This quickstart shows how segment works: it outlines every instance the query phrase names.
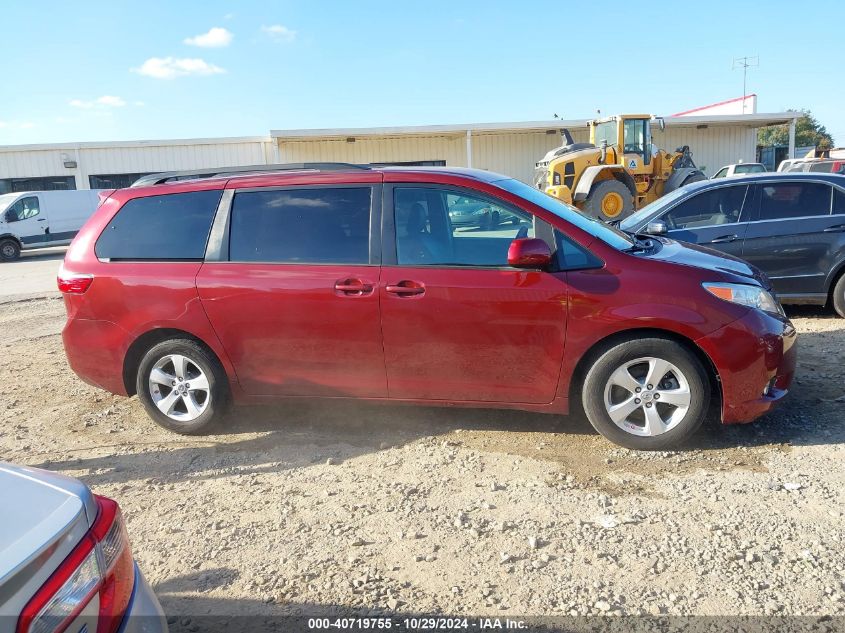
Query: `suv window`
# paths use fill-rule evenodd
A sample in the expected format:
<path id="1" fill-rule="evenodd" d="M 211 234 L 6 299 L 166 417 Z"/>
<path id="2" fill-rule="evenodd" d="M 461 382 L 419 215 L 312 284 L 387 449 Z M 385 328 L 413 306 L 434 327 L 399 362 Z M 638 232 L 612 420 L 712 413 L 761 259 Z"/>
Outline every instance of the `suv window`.
<path id="1" fill-rule="evenodd" d="M 681 229 L 733 223 L 739 222 L 744 199 L 746 195 L 747 185 L 721 187 L 704 191 L 683 202 L 676 206 L 663 216 L 663 220 L 669 229 Z"/>
<path id="2" fill-rule="evenodd" d="M 718 171 L 713 177 L 714 178 L 719 178 L 726 177 L 726 175 L 728 171 L 728 167 L 724 167 Z"/>
<path id="3" fill-rule="evenodd" d="M 828 215 L 830 211 L 831 197 L 831 186 L 817 183 L 811 183 L 789 182 L 791 183 L 761 185 L 760 207 L 759 220 L 775 220 L 799 217 Z"/>
<path id="4" fill-rule="evenodd" d="M 765 167 L 761 165 L 757 164 L 739 164 L 735 166 L 734 173 L 737 174 L 758 173 L 762 173 L 766 171 Z"/>
<path id="5" fill-rule="evenodd" d="M 25 220 L 39 215 L 40 211 L 38 198 L 35 196 L 31 196 L 20 199 L 8 208 L 5 218 L 6 222 L 13 222 Z"/>
<path id="6" fill-rule="evenodd" d="M 834 188 L 833 214 L 845 214 L 845 193 L 841 190 Z"/>
<path id="7" fill-rule="evenodd" d="M 127 201 L 104 230 L 97 241 L 95 251 L 98 258 L 117 260 L 203 260 L 208 236 L 222 191 L 212 190 L 137 198 Z"/>
<path id="8" fill-rule="evenodd" d="M 291 189 L 244 192 L 235 194 L 232 205 L 230 227 L 230 261 L 251 262 L 369 264 L 369 246 L 371 199 L 371 187 L 326 187 L 317 189 Z"/>
<path id="9" fill-rule="evenodd" d="M 395 187 L 394 192 L 394 215 L 396 231 L 397 260 L 400 265 L 458 265 L 496 267 L 507 267 L 507 254 L 510 243 L 517 237 L 535 237 L 535 218 L 527 212 L 507 207 L 480 196 L 431 187 Z"/>

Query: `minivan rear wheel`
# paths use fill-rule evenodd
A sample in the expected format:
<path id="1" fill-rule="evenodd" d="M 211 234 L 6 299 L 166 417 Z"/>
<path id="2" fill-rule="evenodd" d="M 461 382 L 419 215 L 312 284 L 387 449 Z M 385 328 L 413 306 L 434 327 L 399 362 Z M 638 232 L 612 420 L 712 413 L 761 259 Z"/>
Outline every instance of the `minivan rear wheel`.
<path id="1" fill-rule="evenodd" d="M 699 359 L 684 346 L 672 340 L 659 338 L 631 339 L 618 344 L 604 352 L 586 374 L 582 390 L 583 407 L 592 426 L 609 440 L 624 447 L 639 450 L 659 450 L 680 444 L 696 431 L 704 421 L 707 413 L 710 393 L 709 378 Z"/>
<path id="2" fill-rule="evenodd" d="M 217 359 L 197 342 L 189 339 L 173 339 L 156 344 L 145 354 L 140 363 L 136 380 L 136 388 L 139 398 L 150 417 L 160 426 L 181 434 L 197 434 L 205 431 L 224 415 L 228 401 L 228 386 L 225 372 Z"/>

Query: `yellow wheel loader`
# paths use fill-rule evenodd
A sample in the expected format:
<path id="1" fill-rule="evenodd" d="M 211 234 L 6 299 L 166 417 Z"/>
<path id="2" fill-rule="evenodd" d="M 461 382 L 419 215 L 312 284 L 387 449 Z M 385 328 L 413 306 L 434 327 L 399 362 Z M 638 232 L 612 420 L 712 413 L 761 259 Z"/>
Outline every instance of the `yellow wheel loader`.
<path id="1" fill-rule="evenodd" d="M 574 143 L 569 130 L 561 130 L 566 144 L 549 152 L 536 165 L 534 185 L 547 193 L 577 207 L 586 215 L 607 221 L 618 221 L 663 195 L 687 183 L 705 179 L 704 174 L 694 165 L 688 145 L 669 153 L 656 148 L 652 142 L 651 127 L 653 120 L 663 129 L 663 119 L 647 115 L 618 115 L 588 122 L 591 143 Z"/>

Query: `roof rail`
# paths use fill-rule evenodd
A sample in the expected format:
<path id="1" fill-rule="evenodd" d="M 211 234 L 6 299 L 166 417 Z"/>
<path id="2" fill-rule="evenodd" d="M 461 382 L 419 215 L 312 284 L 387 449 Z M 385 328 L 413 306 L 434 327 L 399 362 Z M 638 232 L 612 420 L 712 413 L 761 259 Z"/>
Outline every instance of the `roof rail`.
<path id="1" fill-rule="evenodd" d="M 334 162 L 310 162 L 308 163 L 298 163 L 276 164 L 227 167 L 208 169 L 165 172 L 145 175 L 133 182 L 131 187 L 148 186 L 183 180 L 231 176 L 249 174 L 310 170 L 315 171 L 367 170 L 371 168 L 364 165 Z"/>

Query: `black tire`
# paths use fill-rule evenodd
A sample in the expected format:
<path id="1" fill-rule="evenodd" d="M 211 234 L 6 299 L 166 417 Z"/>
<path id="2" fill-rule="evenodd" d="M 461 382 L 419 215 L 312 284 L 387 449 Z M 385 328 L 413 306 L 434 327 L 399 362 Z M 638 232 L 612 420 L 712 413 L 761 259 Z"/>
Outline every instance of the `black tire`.
<path id="1" fill-rule="evenodd" d="M 633 212 L 633 197 L 627 186 L 623 183 L 614 179 L 602 181 L 594 185 L 584 202 L 582 209 L 588 216 L 607 221 L 616 221 L 624 219 Z M 607 195 L 616 194 L 622 197 L 622 206 L 620 211 L 614 215 L 609 215 L 604 212 L 602 208 L 602 202 Z"/>
<path id="2" fill-rule="evenodd" d="M 684 186 L 691 183 L 707 180 L 706 176 L 703 173 L 700 172 L 689 175 L 683 182 L 681 186 Z"/>
<path id="3" fill-rule="evenodd" d="M 616 344 L 602 353 L 587 372 L 582 387 L 582 403 L 584 411 L 591 424 L 598 432 L 611 441 L 624 447 L 637 450 L 661 450 L 680 445 L 700 427 L 707 417 L 710 394 L 710 381 L 707 373 L 698 358 L 684 346 L 672 340 L 654 337 L 633 339 Z M 650 357 L 667 361 L 682 373 L 689 390 L 689 403 L 685 413 L 677 415 L 678 421 L 673 421 L 670 412 L 679 411 L 677 407 L 654 399 L 654 393 L 667 395 L 665 389 L 683 387 L 672 371 L 660 377 L 664 390 L 654 384 L 654 390 L 648 390 L 643 376 L 642 393 L 635 394 L 629 389 L 633 397 L 639 395 L 640 399 L 633 401 L 639 403 L 647 399 L 652 401 L 648 413 L 660 411 L 660 416 L 668 415 L 670 422 L 668 430 L 652 435 L 640 435 L 624 429 L 621 424 L 635 430 L 638 415 L 642 418 L 643 433 L 646 429 L 645 417 L 647 404 L 638 405 L 635 410 L 618 425 L 612 420 L 605 402 L 607 388 L 611 397 L 610 403 L 614 405 L 612 397 L 618 387 L 608 387 L 614 372 L 643 357 Z M 647 363 L 639 363 L 628 368 L 628 377 L 641 366 L 648 367 Z M 627 398 L 623 391 L 622 402 Z"/>
<path id="4" fill-rule="evenodd" d="M 8 238 L 0 240 L 0 260 L 5 261 L 12 261 L 18 259 L 20 255 L 20 246 L 16 240 Z"/>
<path id="5" fill-rule="evenodd" d="M 157 344 L 146 353 L 140 362 L 136 378 L 136 388 L 138 396 L 149 416 L 160 426 L 180 434 L 191 435 L 205 432 L 225 415 L 229 402 L 229 388 L 226 374 L 217 358 L 194 340 L 187 339 L 171 339 Z M 156 383 L 154 387 L 150 385 L 151 375 L 156 366 L 164 362 L 162 371 L 167 375 L 178 378 L 179 371 L 173 362 L 165 360 L 178 355 L 187 359 L 182 372 L 185 380 L 179 380 L 174 389 L 163 383 Z M 182 384 L 189 386 L 192 379 L 197 379 L 194 389 L 184 394 L 176 393 L 172 399 L 174 403 L 171 416 L 164 413 L 156 404 L 155 397 L 167 403 L 172 391 L 186 388 Z M 191 418 L 192 412 L 188 410 L 188 398 L 192 399 L 192 405 L 202 410 L 196 417 Z M 201 376 L 205 376 L 208 389 L 197 388 Z M 184 419 L 173 419 L 185 411 Z M 160 388 L 160 392 L 153 391 Z"/>
<path id="6" fill-rule="evenodd" d="M 840 276 L 833 288 L 831 298 L 833 307 L 840 317 L 845 318 L 845 271 Z"/>

